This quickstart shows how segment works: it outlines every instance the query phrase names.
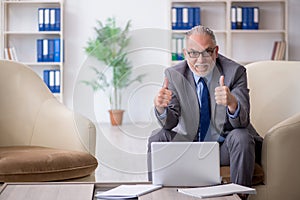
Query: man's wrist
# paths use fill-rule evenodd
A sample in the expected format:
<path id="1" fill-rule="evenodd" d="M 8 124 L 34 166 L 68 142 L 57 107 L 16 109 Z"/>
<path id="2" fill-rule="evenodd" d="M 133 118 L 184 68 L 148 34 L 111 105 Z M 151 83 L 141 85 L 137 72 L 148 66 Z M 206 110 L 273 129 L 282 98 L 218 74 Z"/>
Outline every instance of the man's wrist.
<path id="1" fill-rule="evenodd" d="M 162 115 L 164 113 L 165 109 L 166 108 L 160 107 L 155 107 L 156 112 L 160 115 Z"/>
<path id="2" fill-rule="evenodd" d="M 156 108 L 155 109 L 156 114 L 160 120 L 162 120 L 166 118 L 167 113 L 167 109 L 165 108 L 163 108 L 163 112 L 161 113 L 160 114 Z"/>
<path id="3" fill-rule="evenodd" d="M 227 108 L 227 112 L 230 118 L 234 119 L 238 117 L 239 116 L 240 108 L 240 104 L 241 103 L 237 102 L 237 107 L 233 113 L 232 114 L 230 110 L 228 106 Z"/>
<path id="4" fill-rule="evenodd" d="M 228 104 L 228 109 L 229 113 L 233 115 L 236 111 L 238 107 L 238 102 L 234 96 L 233 95 L 233 100 L 231 104 L 229 106 Z"/>

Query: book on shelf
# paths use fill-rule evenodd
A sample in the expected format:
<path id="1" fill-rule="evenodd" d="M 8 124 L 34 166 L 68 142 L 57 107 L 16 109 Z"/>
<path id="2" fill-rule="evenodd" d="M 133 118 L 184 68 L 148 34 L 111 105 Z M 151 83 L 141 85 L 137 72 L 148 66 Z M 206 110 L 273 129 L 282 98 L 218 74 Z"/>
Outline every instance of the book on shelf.
<path id="1" fill-rule="evenodd" d="M 271 56 L 271 60 L 283 60 L 285 59 L 286 43 L 285 41 L 275 41 L 273 45 L 272 55 Z"/>
<path id="2" fill-rule="evenodd" d="M 279 48 L 277 60 L 284 60 L 285 55 L 286 45 L 285 41 L 280 41 L 279 46 Z"/>
<path id="3" fill-rule="evenodd" d="M 255 30 L 259 29 L 259 7 L 248 7 L 232 6 L 231 9 L 231 29 L 233 30 L 237 29 L 250 30 Z"/>
<path id="4" fill-rule="evenodd" d="M 271 56 L 271 60 L 275 60 L 275 56 L 278 43 L 278 41 L 275 41 L 273 45 L 273 48 Z"/>
<path id="5" fill-rule="evenodd" d="M 190 29 L 195 26 L 200 24 L 201 22 L 200 7 L 180 7 L 174 6 L 171 11 L 172 15 L 172 29 L 175 30 L 185 30 Z"/>
<path id="6" fill-rule="evenodd" d="M 4 48 L 4 59 L 18 61 L 17 53 L 16 52 L 15 47 L 10 47 L 8 48 Z"/>

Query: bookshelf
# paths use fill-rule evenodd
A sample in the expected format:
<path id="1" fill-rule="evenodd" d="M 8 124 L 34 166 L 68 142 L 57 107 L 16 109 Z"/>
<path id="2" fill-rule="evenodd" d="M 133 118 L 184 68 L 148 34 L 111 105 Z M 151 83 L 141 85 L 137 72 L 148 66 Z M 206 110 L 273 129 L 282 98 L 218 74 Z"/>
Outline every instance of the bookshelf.
<path id="1" fill-rule="evenodd" d="M 288 4 L 288 0 L 170 0 L 170 23 L 169 27 L 172 27 L 172 7 L 200 7 L 200 14 L 201 24 L 211 28 L 215 33 L 218 44 L 220 48 L 219 53 L 220 53 L 242 64 L 246 64 L 257 61 L 264 60 L 270 60 L 272 55 L 273 48 L 275 41 L 286 41 L 285 59 L 288 59 L 288 10 L 287 12 Z M 259 29 L 253 30 L 232 29 L 231 24 L 231 7 L 259 7 Z M 178 35 L 183 35 L 187 30 L 172 30 L 172 37 L 178 37 Z M 173 53 L 174 47 L 173 42 L 171 42 L 171 48 Z M 177 62 L 173 60 L 173 64 Z"/>
<path id="2" fill-rule="evenodd" d="M 64 36 L 63 15 L 64 7 L 63 0 L 1 0 L 1 51 L 0 55 L 1 59 L 7 59 L 7 50 L 13 48 L 17 58 L 17 61 L 21 62 L 29 66 L 43 79 L 44 70 L 59 71 L 59 76 L 57 76 L 57 81 L 55 81 L 56 87 L 58 84 L 58 89 L 52 92 L 63 103 L 63 71 L 64 73 L 63 64 L 64 66 L 63 59 L 64 58 L 63 51 L 63 42 Z M 58 9 L 60 28 L 57 30 L 51 30 L 43 31 L 39 30 L 39 8 Z M 50 41 L 56 39 L 60 41 L 58 46 L 59 50 L 56 61 L 52 60 L 42 61 L 42 62 L 37 59 L 38 56 L 37 39 Z"/>

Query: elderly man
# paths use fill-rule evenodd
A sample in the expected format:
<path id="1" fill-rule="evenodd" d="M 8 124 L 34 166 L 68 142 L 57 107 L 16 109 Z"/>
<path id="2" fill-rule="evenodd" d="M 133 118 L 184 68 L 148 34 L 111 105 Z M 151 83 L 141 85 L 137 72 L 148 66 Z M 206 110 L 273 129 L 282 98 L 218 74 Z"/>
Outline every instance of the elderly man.
<path id="1" fill-rule="evenodd" d="M 239 64 L 217 53 L 219 50 L 213 31 L 206 27 L 202 26 L 196 26 L 186 33 L 186 49 L 183 50 L 186 60 L 172 67 L 166 69 L 164 85 L 159 91 L 154 100 L 155 110 L 156 115 L 162 127 L 161 129 L 154 130 L 148 141 L 148 167 L 150 160 L 150 147 L 152 142 L 159 141 L 217 141 L 220 145 L 220 161 L 221 165 L 230 165 L 231 182 L 247 186 L 251 186 L 252 179 L 256 157 L 255 154 L 255 145 L 261 146 L 262 139 L 251 125 L 249 114 L 250 110 L 249 99 L 249 91 L 247 87 L 247 80 L 246 69 Z"/>

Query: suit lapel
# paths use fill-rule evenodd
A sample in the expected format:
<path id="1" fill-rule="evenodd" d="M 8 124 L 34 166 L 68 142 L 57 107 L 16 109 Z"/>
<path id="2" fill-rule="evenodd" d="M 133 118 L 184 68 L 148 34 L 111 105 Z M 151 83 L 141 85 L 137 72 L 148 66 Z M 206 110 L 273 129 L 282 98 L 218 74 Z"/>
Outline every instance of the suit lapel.
<path id="1" fill-rule="evenodd" d="M 215 88 L 219 86 L 219 79 L 222 74 L 221 73 L 218 66 L 216 66 L 213 71 L 213 73 L 211 81 L 209 90 L 210 92 L 211 110 L 212 117 L 211 115 L 212 122 L 214 126 L 219 133 L 222 132 L 226 119 L 226 107 L 221 105 L 217 105 L 215 100 L 215 96 L 214 94 Z"/>
<path id="2" fill-rule="evenodd" d="M 187 65 L 186 67 L 185 76 L 186 80 L 184 82 L 184 89 L 186 93 L 183 98 L 186 98 L 186 102 L 189 102 L 189 105 L 186 105 L 188 110 L 189 115 L 191 118 L 188 123 L 190 127 L 188 128 L 192 131 L 190 132 L 193 133 L 197 134 L 199 125 L 200 114 L 198 98 L 195 82 L 193 75 L 191 71 Z M 192 135 L 193 137 L 196 135 Z M 192 140 L 195 138 L 191 138 Z"/>

